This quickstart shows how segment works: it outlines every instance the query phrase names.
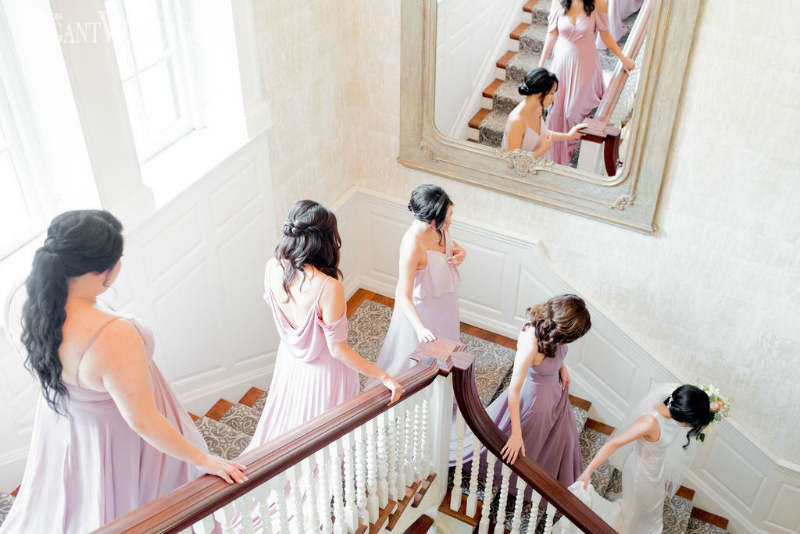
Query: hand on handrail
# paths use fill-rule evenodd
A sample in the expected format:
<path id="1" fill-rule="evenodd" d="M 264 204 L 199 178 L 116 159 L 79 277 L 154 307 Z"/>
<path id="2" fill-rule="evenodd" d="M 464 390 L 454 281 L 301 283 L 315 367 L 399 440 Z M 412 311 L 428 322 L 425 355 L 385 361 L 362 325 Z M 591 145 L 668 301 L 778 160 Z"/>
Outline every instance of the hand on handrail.
<path id="1" fill-rule="evenodd" d="M 247 476 L 243 472 L 247 467 L 232 461 L 226 460 L 220 457 L 207 453 L 201 462 L 197 466 L 202 472 L 217 476 L 221 478 L 230 484 L 237 483 L 241 483 L 247 480 Z"/>
<path id="2" fill-rule="evenodd" d="M 391 405 L 397 402 L 401 397 L 405 390 L 403 386 L 399 382 L 389 375 L 385 374 L 381 381 L 384 386 L 391 390 L 392 395 L 388 404 Z"/>
<path id="3" fill-rule="evenodd" d="M 525 453 L 525 448 L 522 436 L 512 433 L 501 452 L 503 460 L 510 464 L 513 464 L 519 456 L 520 452 L 524 457 Z"/>

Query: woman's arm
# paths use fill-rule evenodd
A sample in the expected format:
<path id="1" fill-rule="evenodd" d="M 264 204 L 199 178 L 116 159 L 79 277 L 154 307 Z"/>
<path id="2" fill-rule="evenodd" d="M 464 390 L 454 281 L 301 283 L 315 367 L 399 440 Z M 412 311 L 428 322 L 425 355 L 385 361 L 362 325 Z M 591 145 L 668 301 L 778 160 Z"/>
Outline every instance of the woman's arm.
<path id="1" fill-rule="evenodd" d="M 158 410 L 151 387 L 147 363 L 147 353 L 140 335 L 132 325 L 124 321 L 117 321 L 106 329 L 93 346 L 92 353 L 96 357 L 95 364 L 96 373 L 119 409 L 121 414 L 130 427 L 153 447 L 164 453 L 197 466 L 204 472 L 216 475 L 230 483 L 245 481 L 244 466 L 207 454 L 183 437 Z"/>
<path id="2" fill-rule="evenodd" d="M 555 44 L 558 37 L 558 31 L 557 27 L 551 31 L 549 31 L 546 37 L 542 53 L 539 62 L 538 66 L 543 67 L 553 48 Z"/>
<path id="3" fill-rule="evenodd" d="M 580 130 L 589 126 L 587 123 L 579 123 L 570 129 L 570 131 L 566 133 L 554 132 L 550 131 L 551 138 L 555 141 L 559 141 L 581 137 Z"/>
<path id="4" fill-rule="evenodd" d="M 520 410 L 520 393 L 529 369 L 536 363 L 537 350 L 532 329 L 521 332 L 518 338 L 513 370 L 508 392 L 508 406 L 511 423 L 511 434 L 502 451 L 502 458 L 512 465 L 520 453 L 525 456 L 524 443 L 522 437 Z"/>
<path id="5" fill-rule="evenodd" d="M 400 399 L 404 389 L 398 382 L 387 373 L 361 356 L 347 344 L 346 340 L 340 341 L 332 341 L 328 339 L 327 344 L 332 356 L 357 372 L 380 381 L 393 392 L 389 404 L 393 404 Z M 337 280 L 330 289 L 324 290 L 320 300 L 322 319 L 325 324 L 331 324 L 342 318 L 346 312 L 346 305 L 343 285 Z"/>
<path id="6" fill-rule="evenodd" d="M 410 236 L 404 236 L 399 250 L 399 265 L 398 286 L 396 294 L 396 304 L 414 328 L 420 342 L 428 342 L 435 340 L 435 335 L 425 327 L 412 301 L 414 279 L 418 265 L 421 259 L 418 246 Z"/>
<path id="7" fill-rule="evenodd" d="M 506 137 L 506 151 L 512 151 L 517 149 L 521 149 L 525 130 L 525 126 L 520 118 L 513 121 Z"/>
<path id="8" fill-rule="evenodd" d="M 455 266 L 459 266 L 464 260 L 466 256 L 466 251 L 459 246 L 457 242 L 453 241 L 453 252 L 452 256 L 447 259 L 448 263 Z"/>
<path id="9" fill-rule="evenodd" d="M 626 70 L 630 71 L 634 69 L 635 65 L 634 61 L 623 54 L 617 43 L 608 30 L 600 30 L 599 33 L 601 39 L 608 49 L 610 50 L 619 58 Z M 595 7 L 607 16 L 608 14 L 608 8 L 605 0 L 598 0 Z"/>
<path id="10" fill-rule="evenodd" d="M 601 465 L 617 450 L 621 447 L 637 439 L 644 437 L 645 439 L 649 438 L 653 441 L 657 440 L 660 436 L 658 435 L 658 423 L 654 416 L 647 414 L 637 418 L 630 427 L 604 444 L 578 479 L 584 483 L 584 489 L 587 488 L 593 472 Z"/>

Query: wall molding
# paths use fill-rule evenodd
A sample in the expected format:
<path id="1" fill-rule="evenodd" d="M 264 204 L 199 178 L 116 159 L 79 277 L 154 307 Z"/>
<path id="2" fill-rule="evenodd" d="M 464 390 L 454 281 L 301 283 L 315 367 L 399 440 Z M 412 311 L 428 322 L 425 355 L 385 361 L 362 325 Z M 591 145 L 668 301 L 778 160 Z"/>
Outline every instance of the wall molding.
<path id="1" fill-rule="evenodd" d="M 685 482 L 697 491 L 694 501 L 699 507 L 730 518 L 729 531 L 733 533 L 791 533 L 800 530 L 800 506 L 790 506 L 800 494 L 800 471 L 796 465 L 779 458 L 747 436 L 737 425 L 729 420 L 712 428 Z M 525 307 L 559 293 L 578 293 L 558 272 L 547 256 L 542 243 L 528 237 L 473 222 L 457 213 L 451 229 L 452 236 L 469 252 L 461 270 L 462 280 L 460 291 L 461 318 L 467 323 L 515 338 L 522 323 L 521 313 Z M 597 307 L 588 301 L 593 327 L 585 337 L 570 346 L 569 364 L 575 393 L 592 401 L 592 415 L 610 424 L 619 425 L 630 405 L 638 400 L 654 382 L 684 382 L 639 345 Z M 359 251 L 348 260 L 345 283 L 349 295 L 358 287 L 389 296 L 394 295 L 397 267 L 397 247 L 402 233 L 411 221 L 405 201 L 355 186 L 335 203 L 345 250 L 350 242 L 360 244 Z M 493 272 L 493 279 L 486 279 L 485 272 Z"/>

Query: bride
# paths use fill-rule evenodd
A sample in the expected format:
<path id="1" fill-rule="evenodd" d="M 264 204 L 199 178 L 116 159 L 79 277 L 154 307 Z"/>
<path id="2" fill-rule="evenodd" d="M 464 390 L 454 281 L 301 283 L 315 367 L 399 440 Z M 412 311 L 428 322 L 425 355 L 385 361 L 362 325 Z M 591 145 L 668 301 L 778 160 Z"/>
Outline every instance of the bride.
<path id="1" fill-rule="evenodd" d="M 662 532 L 664 498 L 675 493 L 694 456 L 696 437 L 701 434 L 704 427 L 711 423 L 722 406 L 718 403 L 712 403 L 707 393 L 693 385 L 661 384 L 651 391 L 632 413 L 630 424 L 619 427 L 625 429 L 608 441 L 599 451 L 578 479 L 569 489 L 621 534 L 658 534 Z M 624 457 L 622 501 L 610 502 L 599 496 L 589 484 L 593 472 L 616 452 L 612 462 L 620 456 Z"/>

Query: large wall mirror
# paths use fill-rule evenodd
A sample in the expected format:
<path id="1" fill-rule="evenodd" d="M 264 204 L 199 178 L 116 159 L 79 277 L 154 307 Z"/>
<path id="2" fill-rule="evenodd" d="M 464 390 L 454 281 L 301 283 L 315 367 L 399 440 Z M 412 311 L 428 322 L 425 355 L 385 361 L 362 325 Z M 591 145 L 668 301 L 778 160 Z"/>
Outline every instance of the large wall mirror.
<path id="1" fill-rule="evenodd" d="M 403 52 L 400 163 L 641 231 L 652 232 L 659 195 L 699 7 L 698 0 L 403 0 Z"/>

